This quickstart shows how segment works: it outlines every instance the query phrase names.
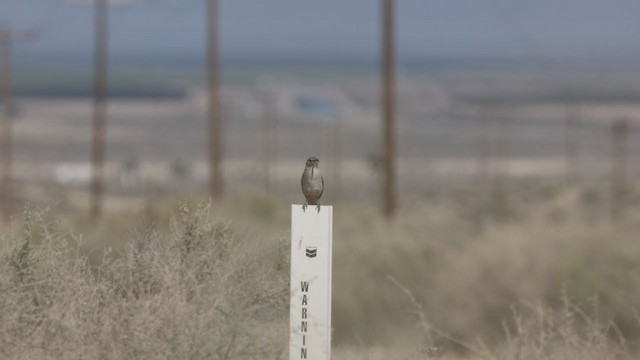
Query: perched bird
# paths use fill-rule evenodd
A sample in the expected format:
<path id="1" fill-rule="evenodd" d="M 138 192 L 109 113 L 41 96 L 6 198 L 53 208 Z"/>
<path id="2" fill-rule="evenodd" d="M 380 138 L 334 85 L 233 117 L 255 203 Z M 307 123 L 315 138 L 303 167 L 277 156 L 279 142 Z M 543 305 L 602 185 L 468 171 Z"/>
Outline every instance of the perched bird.
<path id="1" fill-rule="evenodd" d="M 303 205 L 303 211 L 306 211 L 307 205 L 315 205 L 318 212 L 320 211 L 320 206 L 319 202 L 324 190 L 324 180 L 318 168 L 319 160 L 314 157 L 310 157 L 306 162 L 305 168 L 301 178 L 301 183 L 302 191 L 306 199 Z"/>

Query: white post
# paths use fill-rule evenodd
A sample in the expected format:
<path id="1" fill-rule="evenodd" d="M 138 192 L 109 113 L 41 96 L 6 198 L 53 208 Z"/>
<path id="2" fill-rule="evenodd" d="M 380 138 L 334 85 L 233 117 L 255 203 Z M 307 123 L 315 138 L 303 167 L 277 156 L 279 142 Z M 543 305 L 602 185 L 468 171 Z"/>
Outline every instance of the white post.
<path id="1" fill-rule="evenodd" d="M 332 233 L 332 206 L 322 206 L 318 213 L 315 206 L 309 206 L 304 212 L 301 205 L 292 205 L 291 248 L 290 338 L 289 355 L 289 360 L 329 360 L 331 345 L 331 295 Z"/>

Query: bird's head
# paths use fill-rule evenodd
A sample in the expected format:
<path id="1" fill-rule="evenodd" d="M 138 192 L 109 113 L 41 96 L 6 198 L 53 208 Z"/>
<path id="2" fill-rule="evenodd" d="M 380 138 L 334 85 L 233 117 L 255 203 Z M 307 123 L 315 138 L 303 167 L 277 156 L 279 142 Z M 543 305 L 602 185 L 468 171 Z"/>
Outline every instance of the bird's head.
<path id="1" fill-rule="evenodd" d="M 309 168 L 317 168 L 319 163 L 319 160 L 315 157 L 311 157 L 307 160 L 306 165 L 306 167 Z"/>

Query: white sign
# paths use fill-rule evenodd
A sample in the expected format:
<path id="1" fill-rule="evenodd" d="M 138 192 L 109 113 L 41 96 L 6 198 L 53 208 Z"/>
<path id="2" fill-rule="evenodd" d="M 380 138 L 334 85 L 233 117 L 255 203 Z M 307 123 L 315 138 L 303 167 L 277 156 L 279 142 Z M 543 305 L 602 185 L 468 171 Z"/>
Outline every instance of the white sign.
<path id="1" fill-rule="evenodd" d="M 289 360 L 296 360 L 306 359 L 313 360 L 329 360 L 331 345 L 331 295 L 332 227 L 332 206 L 322 206 L 318 213 L 315 206 L 309 206 L 304 212 L 301 205 L 292 205 L 291 250 L 291 264 L 290 331 Z"/>

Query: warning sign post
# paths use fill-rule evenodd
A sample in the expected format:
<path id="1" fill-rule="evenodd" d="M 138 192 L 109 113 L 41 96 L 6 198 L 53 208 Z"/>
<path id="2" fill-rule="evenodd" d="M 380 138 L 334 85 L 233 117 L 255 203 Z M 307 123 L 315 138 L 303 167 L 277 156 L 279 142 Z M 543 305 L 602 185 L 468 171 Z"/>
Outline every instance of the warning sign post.
<path id="1" fill-rule="evenodd" d="M 315 206 L 309 206 L 304 212 L 301 205 L 292 205 L 291 248 L 290 338 L 289 355 L 290 360 L 308 359 L 313 360 L 329 360 L 331 345 L 331 294 L 332 234 L 332 206 L 322 206 L 318 213 Z"/>

